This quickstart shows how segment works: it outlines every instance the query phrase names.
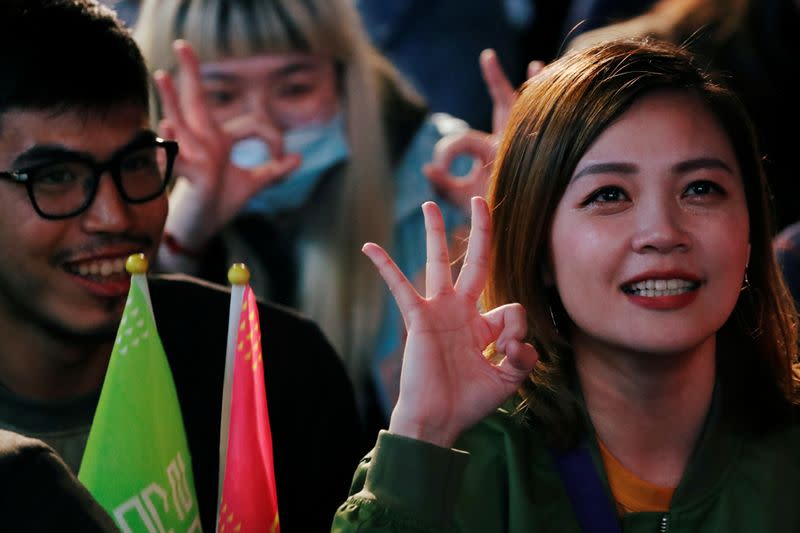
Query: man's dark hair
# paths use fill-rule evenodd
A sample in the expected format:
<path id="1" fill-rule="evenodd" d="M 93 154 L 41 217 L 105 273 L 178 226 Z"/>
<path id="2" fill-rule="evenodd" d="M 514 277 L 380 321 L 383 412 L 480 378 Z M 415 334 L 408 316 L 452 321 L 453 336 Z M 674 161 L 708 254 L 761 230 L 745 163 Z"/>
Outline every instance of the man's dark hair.
<path id="1" fill-rule="evenodd" d="M 11 109 L 52 111 L 56 114 L 66 112 L 108 112 L 121 105 L 139 105 L 146 110 L 148 105 L 148 75 L 144 60 L 135 42 L 113 11 L 92 0 L 0 0 L 0 115 Z"/>

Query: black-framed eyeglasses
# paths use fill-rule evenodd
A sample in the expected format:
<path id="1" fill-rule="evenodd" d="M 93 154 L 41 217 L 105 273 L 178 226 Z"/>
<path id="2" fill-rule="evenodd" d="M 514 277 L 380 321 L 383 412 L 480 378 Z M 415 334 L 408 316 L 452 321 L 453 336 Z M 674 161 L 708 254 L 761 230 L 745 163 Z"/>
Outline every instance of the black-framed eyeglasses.
<path id="1" fill-rule="evenodd" d="M 105 162 L 98 162 L 90 156 L 75 152 L 67 152 L 40 164 L 35 164 L 26 168 L 10 171 L 0 171 L 0 178 L 24 184 L 35 211 L 43 218 L 52 220 L 68 218 L 84 212 L 93 202 L 102 175 L 108 170 L 120 195 L 126 202 L 135 204 L 150 201 L 163 193 L 171 179 L 174 162 L 178 151 L 178 142 L 158 138 L 154 134 L 139 138 L 121 149 Z"/>

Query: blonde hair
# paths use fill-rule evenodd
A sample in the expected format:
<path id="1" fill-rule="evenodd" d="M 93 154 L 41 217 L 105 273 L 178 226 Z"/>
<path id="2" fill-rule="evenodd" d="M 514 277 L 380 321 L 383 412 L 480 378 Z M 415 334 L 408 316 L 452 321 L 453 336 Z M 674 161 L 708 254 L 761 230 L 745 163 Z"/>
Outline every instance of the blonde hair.
<path id="1" fill-rule="evenodd" d="M 180 37 L 192 44 L 202 62 L 272 53 L 300 51 L 332 58 L 338 67 L 341 106 L 345 119 L 351 156 L 342 174 L 342 180 L 330 199 L 314 209 L 300 257 L 301 272 L 298 287 L 300 309 L 318 323 L 342 356 L 354 382 L 361 383 L 367 375 L 383 310 L 384 288 L 379 278 L 360 252 L 363 242 L 373 241 L 386 246 L 390 243 L 393 224 L 393 179 L 386 133 L 382 120 L 383 91 L 387 84 L 413 99 L 411 92 L 384 58 L 370 45 L 351 0 L 269 0 L 255 1 L 233 0 L 145 0 L 134 35 L 139 43 L 151 69 L 175 70 L 176 64 L 171 43 Z"/>

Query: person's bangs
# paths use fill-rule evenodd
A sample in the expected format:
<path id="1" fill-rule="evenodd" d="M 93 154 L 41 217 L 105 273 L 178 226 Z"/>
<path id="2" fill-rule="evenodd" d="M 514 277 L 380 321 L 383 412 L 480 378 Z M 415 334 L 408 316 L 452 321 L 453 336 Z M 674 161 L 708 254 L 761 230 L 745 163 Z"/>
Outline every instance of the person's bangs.
<path id="1" fill-rule="evenodd" d="M 334 55 L 339 47 L 330 42 L 331 31 L 322 24 L 319 15 L 310 2 L 300 1 L 291 3 L 254 0 L 241 0 L 237 2 L 218 2 L 212 6 L 195 3 L 176 14 L 176 34 L 193 43 L 201 61 L 214 61 L 234 57 L 246 57 L 269 53 L 304 52 Z"/>

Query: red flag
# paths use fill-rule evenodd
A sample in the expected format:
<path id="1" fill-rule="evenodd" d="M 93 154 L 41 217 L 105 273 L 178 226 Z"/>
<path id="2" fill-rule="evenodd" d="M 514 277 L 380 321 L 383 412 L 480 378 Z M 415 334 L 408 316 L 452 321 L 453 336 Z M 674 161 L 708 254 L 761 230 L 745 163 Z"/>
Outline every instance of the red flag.
<path id="1" fill-rule="evenodd" d="M 255 295 L 249 285 L 245 289 L 236 342 L 229 429 L 225 471 L 219 517 L 218 532 L 258 532 L 279 533 L 277 497 L 275 484 L 272 442 L 265 391 L 260 329 Z"/>

